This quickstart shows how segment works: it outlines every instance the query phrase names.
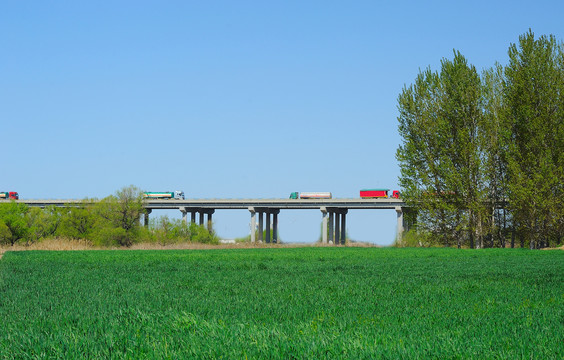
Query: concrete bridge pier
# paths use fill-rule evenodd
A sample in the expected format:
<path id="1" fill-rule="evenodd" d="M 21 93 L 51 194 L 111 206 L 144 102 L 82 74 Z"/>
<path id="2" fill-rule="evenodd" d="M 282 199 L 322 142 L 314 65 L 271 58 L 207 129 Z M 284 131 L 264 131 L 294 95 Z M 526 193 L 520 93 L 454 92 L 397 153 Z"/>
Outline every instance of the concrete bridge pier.
<path id="1" fill-rule="evenodd" d="M 332 208 L 321 207 L 320 209 L 322 213 L 322 243 L 339 244 L 345 244 L 346 240 L 346 214 L 348 213 L 348 209 Z"/>
<path id="2" fill-rule="evenodd" d="M 187 215 L 188 211 L 186 207 L 180 207 L 179 209 L 182 215 L 182 220 L 185 225 L 187 225 Z"/>
<path id="3" fill-rule="evenodd" d="M 278 243 L 278 215 L 280 211 L 279 209 L 274 209 L 272 210 L 273 220 L 273 243 Z"/>
<path id="4" fill-rule="evenodd" d="M 270 231 L 271 227 L 270 214 L 270 209 L 267 209 L 265 213 L 266 215 L 266 221 L 265 238 L 265 242 L 268 244 L 270 244 L 271 240 Z"/>
<path id="5" fill-rule="evenodd" d="M 330 244 L 334 244 L 334 213 L 333 211 L 329 211 L 328 222 L 329 222 L 328 234 L 328 243 Z"/>
<path id="6" fill-rule="evenodd" d="M 341 209 L 340 213 L 341 219 L 341 237 L 340 235 L 341 241 L 341 245 L 345 245 L 346 243 L 346 214 L 348 213 L 348 209 Z"/>
<path id="7" fill-rule="evenodd" d="M 256 224 L 256 212 L 254 207 L 248 207 L 248 209 L 251 214 L 250 233 L 250 237 L 251 243 L 255 243 L 256 241 L 256 230 L 255 232 Z"/>
<path id="8" fill-rule="evenodd" d="M 248 207 L 248 209 L 251 214 L 250 232 L 251 238 L 251 242 L 254 243 L 257 241 L 262 242 L 263 240 L 263 232 L 265 232 L 264 237 L 265 242 L 268 243 L 272 242 L 273 243 L 278 243 L 278 215 L 281 209 L 262 208 Z M 272 225 L 272 231 L 273 229 L 272 240 L 270 233 L 271 223 Z M 255 231 L 257 224 L 256 218 L 258 214 L 258 229 Z M 271 214 L 272 216 L 272 223 L 271 220 Z"/>
<path id="9" fill-rule="evenodd" d="M 339 212 L 337 211 L 339 210 L 335 211 L 335 217 L 334 215 L 335 221 L 335 226 L 334 243 L 335 245 L 339 245 L 340 244 L 341 232 L 341 221 L 340 223 L 341 218 Z"/>
<path id="10" fill-rule="evenodd" d="M 147 227 L 149 226 L 149 214 L 153 211 L 150 209 L 145 209 L 144 216 L 144 226 Z"/>
<path id="11" fill-rule="evenodd" d="M 207 228 L 211 233 L 212 229 L 212 216 L 215 211 L 215 209 L 214 209 L 201 208 L 197 210 L 198 213 L 199 225 L 204 226 L 205 223 Z M 205 218 L 205 217 L 207 214 L 207 222 Z"/>
<path id="12" fill-rule="evenodd" d="M 203 225 L 204 223 L 204 211 L 203 209 L 199 209 L 198 211 L 199 225 Z"/>
<path id="13" fill-rule="evenodd" d="M 327 244 L 328 240 L 328 212 L 326 207 L 321 207 L 320 210 L 322 213 L 322 234 L 321 241 L 322 239 L 322 244 Z"/>
<path id="14" fill-rule="evenodd" d="M 396 241 L 399 243 L 402 239 L 403 234 L 405 225 L 404 220 L 403 212 L 402 208 L 398 206 L 399 207 L 395 207 L 397 217 L 396 234 Z"/>
<path id="15" fill-rule="evenodd" d="M 204 217 L 206 213 L 208 218 L 207 221 L 207 227 L 210 232 L 213 230 L 212 225 L 212 215 L 215 211 L 215 209 L 204 209 L 200 208 L 196 209 L 190 209 L 186 207 L 180 207 L 179 209 L 182 214 L 182 219 L 185 224 L 188 224 L 188 217 L 187 215 L 189 211 L 191 215 L 190 223 L 196 223 L 196 212 L 199 216 L 199 225 L 203 225 L 205 221 Z"/>
<path id="16" fill-rule="evenodd" d="M 277 225 L 278 219 L 278 215 L 280 211 L 279 209 L 274 209 L 268 208 L 270 209 L 266 209 L 266 243 L 270 243 L 271 238 L 270 233 L 271 217 L 270 217 L 272 214 L 272 243 L 277 243 L 278 241 L 277 230 L 278 232 L 278 223 Z"/>
<path id="17" fill-rule="evenodd" d="M 261 244 L 262 243 L 263 237 L 263 230 L 264 222 L 263 224 L 264 216 L 263 217 L 264 212 L 260 210 L 262 210 L 263 209 L 259 209 L 258 212 L 259 219 L 258 228 L 258 240 Z"/>
<path id="18" fill-rule="evenodd" d="M 206 214 L 207 214 L 207 228 L 209 232 L 211 232 L 213 231 L 212 218 L 213 213 L 214 215 L 215 210 L 213 209 L 207 209 L 203 212 Z"/>

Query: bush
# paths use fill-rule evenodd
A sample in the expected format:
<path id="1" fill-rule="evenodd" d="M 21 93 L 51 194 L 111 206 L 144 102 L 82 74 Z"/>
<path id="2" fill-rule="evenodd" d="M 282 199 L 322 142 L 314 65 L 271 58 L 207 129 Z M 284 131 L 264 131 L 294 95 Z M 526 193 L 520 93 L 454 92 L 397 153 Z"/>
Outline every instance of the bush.
<path id="1" fill-rule="evenodd" d="M 129 247 L 134 243 L 133 239 L 124 228 L 105 227 L 97 229 L 94 233 L 92 241 L 95 246 L 107 247 L 116 246 L 124 246 Z"/>
<path id="2" fill-rule="evenodd" d="M 189 227 L 190 235 L 190 241 L 193 242 L 207 244 L 219 244 L 219 237 L 214 233 L 209 231 L 206 227 L 202 225 L 198 225 L 192 222 Z"/>
<path id="3" fill-rule="evenodd" d="M 19 204 L 12 201 L 10 203 L 0 204 L 0 223 L 4 224 L 0 228 L 0 241 L 4 244 L 14 245 L 17 242 L 21 240 L 26 240 L 29 233 L 29 229 L 25 217 L 29 209 L 25 204 Z"/>
<path id="4" fill-rule="evenodd" d="M 396 239 L 393 244 L 394 247 L 429 247 L 435 243 L 437 243 L 432 241 L 432 236 L 430 233 L 413 229 L 409 231 L 403 233 L 402 239 L 399 241 Z"/>

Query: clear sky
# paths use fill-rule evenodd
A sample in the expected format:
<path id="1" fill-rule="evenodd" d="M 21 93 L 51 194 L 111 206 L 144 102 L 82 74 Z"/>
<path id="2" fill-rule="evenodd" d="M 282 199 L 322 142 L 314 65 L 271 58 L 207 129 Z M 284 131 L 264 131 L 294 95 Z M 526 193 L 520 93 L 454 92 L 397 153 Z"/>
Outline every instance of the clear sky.
<path id="1" fill-rule="evenodd" d="M 459 50 L 479 71 L 507 61 L 507 48 L 531 27 L 536 36 L 552 34 L 562 41 L 564 34 L 564 1 L 319 1 L 7 1 L 0 3 L 0 149 L 3 159 L 0 169 L 0 191 L 18 191 L 22 199 L 104 197 L 131 183 L 147 191 L 183 190 L 188 198 L 287 198 L 292 191 L 331 191 L 336 198 L 359 197 L 359 189 L 374 187 L 398 188 L 399 167 L 394 155 L 401 140 L 397 132 L 397 98 L 403 86 L 411 84 L 421 68 L 437 69 L 442 58 L 452 58 L 453 49 Z M 346 217 L 349 237 L 383 245 L 391 244 L 395 235 L 395 210 L 354 211 Z M 320 235 L 321 211 L 282 211 L 279 217 L 280 238 L 288 242 L 314 242 Z M 213 218 L 217 232 L 223 239 L 248 235 L 250 215 L 247 211 L 217 211 Z M 180 218 L 180 212 L 156 212 L 152 214 Z"/>

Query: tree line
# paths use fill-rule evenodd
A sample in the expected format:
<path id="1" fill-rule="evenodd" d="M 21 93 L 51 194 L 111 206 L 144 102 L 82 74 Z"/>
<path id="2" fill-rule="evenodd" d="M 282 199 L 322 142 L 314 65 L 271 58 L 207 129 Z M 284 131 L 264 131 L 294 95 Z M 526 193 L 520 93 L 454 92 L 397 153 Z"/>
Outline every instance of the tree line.
<path id="1" fill-rule="evenodd" d="M 454 51 L 453 59 L 442 59 L 439 72 L 428 68 L 419 72 L 413 84 L 404 87 L 398 98 L 399 130 L 402 142 L 397 151 L 401 174 L 399 180 L 403 191 L 402 195 L 411 208 L 406 217 L 412 230 L 405 238 L 423 244 L 477 248 L 516 246 L 538 248 L 561 245 L 563 241 L 564 225 L 563 193 L 564 181 L 564 46 L 553 35 L 536 37 L 530 30 L 519 37 L 519 42 L 509 45 L 507 65 L 496 64 L 480 74 L 459 51 Z"/>
<path id="2" fill-rule="evenodd" d="M 141 220 L 146 211 L 143 202 L 143 192 L 135 186 L 123 187 L 113 195 L 100 200 L 92 199 L 84 199 L 80 204 L 66 207 L 49 206 L 44 208 L 32 207 L 13 201 L 0 204 L 0 245 L 13 245 L 18 244 L 29 245 L 47 238 L 58 238 L 86 240 L 95 246 L 105 247 L 118 246 L 124 246 L 128 247 L 136 243 L 157 243 L 163 245 L 182 242 L 212 243 L 217 244 L 220 240 L 213 232 L 209 232 L 207 228 L 196 224 L 187 224 L 180 220 L 172 220 L 165 216 L 153 219 L 149 227 L 141 226 Z"/>

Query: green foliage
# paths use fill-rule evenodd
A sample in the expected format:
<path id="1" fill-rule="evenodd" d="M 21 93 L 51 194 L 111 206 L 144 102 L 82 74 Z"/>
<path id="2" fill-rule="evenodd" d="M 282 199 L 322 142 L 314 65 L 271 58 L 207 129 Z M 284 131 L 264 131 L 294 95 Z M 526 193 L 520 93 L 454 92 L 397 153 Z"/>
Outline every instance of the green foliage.
<path id="1" fill-rule="evenodd" d="M 553 36 L 536 38 L 531 30 L 520 37 L 518 44 L 512 44 L 509 49 L 509 65 L 505 68 L 504 99 L 506 103 L 504 115 L 510 130 L 507 134 L 508 147 L 507 156 L 508 170 L 510 181 L 508 185 L 511 208 L 520 227 L 530 240 L 531 247 L 546 246 L 549 238 L 557 234 L 563 235 L 562 225 L 564 214 L 562 202 L 564 177 L 564 112 L 562 108 L 564 103 L 564 68 L 563 64 L 564 52 L 562 47 Z"/>
<path id="2" fill-rule="evenodd" d="M 6 244 L 8 243 L 13 245 L 13 243 L 11 243 L 11 240 L 12 234 L 9 228 L 4 222 L 4 221 L 0 219 L 0 244 Z"/>
<path id="3" fill-rule="evenodd" d="M 17 242 L 24 239 L 28 236 L 29 230 L 27 226 L 26 215 L 29 209 L 25 204 L 22 204 L 12 201 L 10 202 L 0 204 L 0 238 L 1 244 L 6 244 L 13 245 Z"/>
<path id="4" fill-rule="evenodd" d="M 401 172 L 400 181 L 403 197 L 417 214 L 416 223 L 420 229 L 430 233 L 436 244 L 476 247 L 496 246 L 505 247 L 509 234 L 515 231 L 534 248 L 561 244 L 564 238 L 564 207 L 562 203 L 564 176 L 564 59 L 563 44 L 557 42 L 553 36 L 536 38 L 530 31 L 509 47 L 509 64 L 504 67 L 498 64 L 492 69 L 485 71 L 481 77 L 459 52 L 455 52 L 453 60 L 442 59 L 440 72 L 433 72 L 429 69 L 419 73 L 414 84 L 404 88 L 398 98 L 399 132 L 403 140 L 397 152 Z"/>
<path id="5" fill-rule="evenodd" d="M 38 241 L 43 238 L 52 237 L 57 234 L 62 218 L 62 214 L 61 209 L 59 209 L 54 206 L 50 206 L 44 209 L 36 208 L 30 208 L 26 215 L 27 226 L 29 230 L 27 238 L 28 243 L 32 243 Z"/>
<path id="6" fill-rule="evenodd" d="M 400 240 L 396 239 L 392 246 L 401 248 L 406 247 L 430 247 L 435 245 L 437 241 L 434 241 L 433 236 L 430 232 L 423 230 L 413 229 L 405 233 Z"/>
<path id="7" fill-rule="evenodd" d="M 61 216 L 59 228 L 56 233 L 58 236 L 73 239 L 90 239 L 96 220 L 95 214 L 93 210 L 95 202 L 89 199 L 84 199 L 81 204 L 75 207 L 67 207 L 61 210 Z"/>
<path id="8" fill-rule="evenodd" d="M 190 240 L 190 228 L 185 222 L 179 219 L 175 220 L 171 220 L 168 216 L 163 216 L 156 219 L 151 220 L 150 231 L 152 241 L 162 245 L 172 244 L 182 242 L 186 242 Z"/>
<path id="9" fill-rule="evenodd" d="M 250 234 L 248 235 L 243 237 L 235 238 L 235 243 L 251 243 L 251 236 Z"/>
<path id="10" fill-rule="evenodd" d="M 251 236 L 250 234 L 244 237 L 236 238 L 235 241 L 237 243 L 251 243 Z M 271 227 L 270 232 L 270 240 L 272 244 L 273 242 L 274 231 Z M 262 235 L 263 242 L 267 241 L 266 240 L 266 230 L 263 230 Z M 259 236 L 259 231 L 255 229 L 255 238 L 258 242 Z M 278 234 L 277 243 L 279 244 L 283 243 Z"/>
<path id="11" fill-rule="evenodd" d="M 128 247 L 136 243 L 155 243 L 165 245 L 182 242 L 196 242 L 210 244 L 219 244 L 218 236 L 204 227 L 195 224 L 187 225 L 180 219 L 172 220 L 165 216 L 152 220 L 150 228 L 143 227 L 140 223 L 141 216 L 145 211 L 143 200 L 143 191 L 134 186 L 128 186 L 101 200 L 91 199 L 85 199 L 79 204 L 73 204 L 66 207 L 29 208 L 23 204 L 12 202 L 0 203 L 0 244 L 13 245 L 18 242 L 28 245 L 46 238 L 57 237 L 62 238 L 88 240 L 95 246 L 102 247 L 116 247 L 123 246 Z"/>
<path id="12" fill-rule="evenodd" d="M 429 69 L 419 74 L 414 85 L 404 89 L 398 100 L 400 109 L 399 128 L 400 134 L 404 140 L 397 153 L 401 171 L 400 182 L 404 190 L 403 195 L 409 203 L 418 209 L 423 219 L 420 224 L 447 245 L 456 237 L 460 229 L 464 228 L 472 234 L 477 231 L 482 209 L 484 189 L 484 181 L 482 173 L 482 141 L 480 137 L 479 127 L 482 122 L 480 78 L 476 71 L 459 52 L 455 52 L 453 61 L 445 59 L 441 61 L 441 71 L 435 74 Z M 466 212 L 459 212 L 462 203 Z"/>
<path id="13" fill-rule="evenodd" d="M 396 359 L 559 359 L 564 358 L 563 328 L 564 304 L 564 251 L 485 250 L 481 252 L 449 249 L 302 248 L 187 251 L 138 251 L 6 252 L 0 262 L 0 358 L 262 358 L 285 359 L 297 358 Z"/>
<path id="14" fill-rule="evenodd" d="M 190 241 L 193 242 L 207 244 L 219 244 L 219 237 L 215 234 L 207 229 L 204 225 L 199 225 L 192 222 L 189 227 L 190 237 Z"/>
<path id="15" fill-rule="evenodd" d="M 119 246 L 130 246 L 138 240 L 138 233 L 140 226 L 140 220 L 141 216 L 144 212 L 143 201 L 143 191 L 135 186 L 131 185 L 116 192 L 116 195 L 107 197 L 103 199 L 95 205 L 95 212 L 97 216 L 97 221 L 95 225 L 96 231 L 94 243 L 107 244 L 111 244 Z"/>

